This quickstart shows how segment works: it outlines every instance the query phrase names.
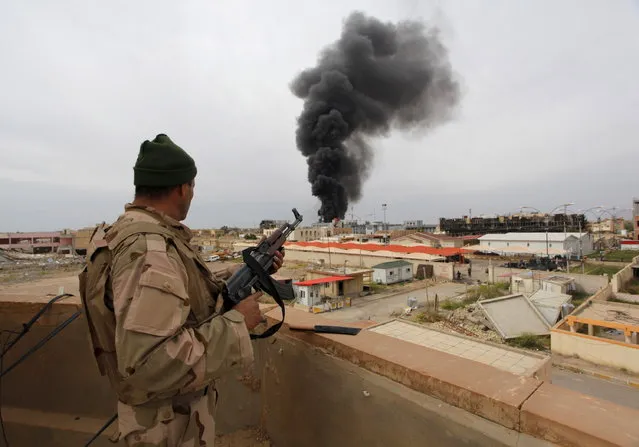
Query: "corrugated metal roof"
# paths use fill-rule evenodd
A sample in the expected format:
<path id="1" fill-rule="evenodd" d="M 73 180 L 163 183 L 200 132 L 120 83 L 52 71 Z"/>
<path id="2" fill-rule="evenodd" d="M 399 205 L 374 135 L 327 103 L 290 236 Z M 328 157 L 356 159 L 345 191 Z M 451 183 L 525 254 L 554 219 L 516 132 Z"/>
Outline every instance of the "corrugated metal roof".
<path id="1" fill-rule="evenodd" d="M 391 261 L 382 263 L 372 266 L 373 269 L 386 269 L 412 265 L 410 262 L 402 260 L 398 260 L 396 261 Z"/>
<path id="2" fill-rule="evenodd" d="M 349 276 L 332 276 L 330 277 L 326 277 L 307 280 L 295 283 L 294 284 L 298 286 L 308 286 L 327 283 L 343 281 L 353 279 Z"/>

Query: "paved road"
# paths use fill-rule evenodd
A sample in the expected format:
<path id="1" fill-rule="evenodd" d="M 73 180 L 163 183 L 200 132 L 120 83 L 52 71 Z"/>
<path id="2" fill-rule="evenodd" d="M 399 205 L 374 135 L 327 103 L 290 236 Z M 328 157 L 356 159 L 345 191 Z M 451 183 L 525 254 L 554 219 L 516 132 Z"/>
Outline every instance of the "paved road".
<path id="1" fill-rule="evenodd" d="M 564 370 L 555 367 L 552 371 L 552 375 L 551 382 L 555 385 L 590 395 L 597 398 L 604 399 L 617 404 L 639 409 L 639 390 L 629 386 L 600 379 L 587 375 L 579 374 Z"/>
<path id="2" fill-rule="evenodd" d="M 443 283 L 430 287 L 416 290 L 385 298 L 373 295 L 354 299 L 352 308 L 344 308 L 334 312 L 323 313 L 322 317 L 330 319 L 348 322 L 368 319 L 381 322 L 387 320 L 392 312 L 398 310 L 402 310 L 407 307 L 407 300 L 409 296 L 416 297 L 419 302 L 426 302 L 426 292 L 431 301 L 437 293 L 440 304 L 444 300 L 458 295 L 465 292 L 467 285 L 454 283 Z"/>

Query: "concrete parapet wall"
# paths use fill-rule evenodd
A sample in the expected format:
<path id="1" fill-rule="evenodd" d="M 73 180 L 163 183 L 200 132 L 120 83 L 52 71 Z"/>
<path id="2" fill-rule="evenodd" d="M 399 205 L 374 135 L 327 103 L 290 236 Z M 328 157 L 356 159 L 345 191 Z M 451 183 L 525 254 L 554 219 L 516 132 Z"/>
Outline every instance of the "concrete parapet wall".
<path id="1" fill-rule="evenodd" d="M 609 284 L 604 287 L 603 287 L 590 297 L 589 300 L 606 301 L 613 296 L 612 289 L 612 284 Z"/>
<path id="2" fill-rule="evenodd" d="M 454 446 L 548 446 L 552 443 L 571 446 L 639 445 L 638 411 L 554 387 L 540 380 L 522 377 L 476 362 L 364 330 L 356 336 L 314 334 L 291 331 L 287 324 L 328 323 L 323 317 L 287 308 L 287 323 L 274 338 L 255 342 L 256 362 L 253 369 L 228 376 L 219 382 L 220 400 L 217 417 L 217 429 L 221 433 L 261 424 L 278 447 L 373 446 L 408 446 L 421 445 Z M 97 373 L 87 341 L 84 321 L 80 317 L 2 380 L 3 411 L 10 445 L 45 445 L 49 447 L 80 445 L 114 412 L 114 399 L 105 380 Z M 42 321 L 4 358 L 4 368 L 76 310 L 77 304 L 55 304 Z M 18 330 L 40 305 L 0 302 L 0 328 Z M 271 322 L 280 317 L 277 309 L 267 315 Z M 112 445 L 103 436 L 95 446 Z"/>
<path id="3" fill-rule="evenodd" d="M 611 280 L 612 285 L 614 294 L 617 294 L 632 277 L 632 265 L 639 262 L 639 255 L 638 257 L 633 258 L 632 262 L 627 265 L 621 270 L 614 275 Z"/>
<path id="4" fill-rule="evenodd" d="M 626 293 L 619 292 L 615 294 L 615 298 L 631 303 L 638 303 L 639 305 L 639 295 L 637 295 Z"/>
<path id="5" fill-rule="evenodd" d="M 551 340 L 552 352 L 566 356 L 577 356 L 582 359 L 591 362 L 595 364 L 617 368 L 623 368 L 633 373 L 639 373 L 639 345 L 633 345 L 603 338 L 577 333 L 572 333 L 565 329 L 554 328 L 551 332 Z"/>

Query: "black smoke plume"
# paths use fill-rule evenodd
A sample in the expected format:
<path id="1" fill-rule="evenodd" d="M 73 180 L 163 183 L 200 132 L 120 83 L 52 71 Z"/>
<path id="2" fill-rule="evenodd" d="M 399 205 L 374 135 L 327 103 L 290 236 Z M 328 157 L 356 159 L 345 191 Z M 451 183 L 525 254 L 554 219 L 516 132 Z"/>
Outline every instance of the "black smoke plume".
<path id="1" fill-rule="evenodd" d="M 420 22 L 404 21 L 397 24 L 385 23 L 355 11 L 345 20 L 341 36 L 336 42 L 323 50 L 315 67 L 304 70 L 292 82 L 291 89 L 296 96 L 305 100 L 303 110 L 299 117 L 296 138 L 297 147 L 308 160 L 308 179 L 312 186 L 312 194 L 321 200 L 320 218 L 325 222 L 344 217 L 350 201 L 357 201 L 361 198 L 363 181 L 367 179 L 373 161 L 373 153 L 366 137 L 387 136 L 392 127 L 404 130 L 419 128 L 426 129 L 450 119 L 451 113 L 458 101 L 459 89 L 451 70 L 446 50 L 438 38 L 436 29 L 428 29 Z"/>

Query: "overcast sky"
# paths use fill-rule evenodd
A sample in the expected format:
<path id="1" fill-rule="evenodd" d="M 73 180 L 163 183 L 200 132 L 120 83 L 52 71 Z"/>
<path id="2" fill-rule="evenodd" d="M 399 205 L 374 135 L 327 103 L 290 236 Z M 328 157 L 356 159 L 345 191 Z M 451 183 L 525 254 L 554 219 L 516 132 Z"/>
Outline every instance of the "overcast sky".
<path id="1" fill-rule="evenodd" d="M 320 50 L 339 36 L 343 18 L 356 9 L 386 21 L 420 17 L 439 28 L 463 92 L 454 120 L 424 136 L 399 134 L 374 142 L 376 159 L 360 203 L 354 204 L 354 215 L 362 219 L 382 218 L 382 203 L 388 203 L 387 220 L 421 219 L 430 222 L 466 214 L 512 213 L 525 204 L 546 211 L 566 202 L 575 202 L 574 210 L 600 205 L 629 209 L 633 195 L 639 196 L 639 58 L 639 4 L 635 1 L 568 0 L 472 1 L 395 1 L 379 0 L 304 2 L 289 0 L 215 2 L 207 1 L 121 1 L 95 2 L 62 0 L 1 3 L 0 8 L 0 231 L 27 231 L 75 228 L 115 219 L 132 196 L 133 165 L 141 142 L 164 132 L 195 157 L 199 172 L 195 199 L 186 223 L 194 228 L 228 225 L 256 225 L 263 218 L 291 218 L 290 208 L 297 207 L 309 223 L 317 219 L 318 201 L 310 193 L 305 160 L 295 147 L 295 124 L 303 103 L 290 92 L 289 83 L 301 69 L 313 66 Z"/>

